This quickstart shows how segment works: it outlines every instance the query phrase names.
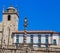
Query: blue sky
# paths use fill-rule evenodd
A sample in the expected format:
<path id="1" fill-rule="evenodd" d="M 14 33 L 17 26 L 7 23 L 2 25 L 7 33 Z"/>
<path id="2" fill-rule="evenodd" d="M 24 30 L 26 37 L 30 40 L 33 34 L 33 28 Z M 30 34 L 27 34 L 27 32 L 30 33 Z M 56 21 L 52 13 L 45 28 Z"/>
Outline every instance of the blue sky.
<path id="1" fill-rule="evenodd" d="M 11 4 L 14 6 L 12 7 L 18 8 L 19 13 L 18 11 L 19 15 L 19 30 L 23 30 L 24 29 L 23 25 L 24 21 L 23 23 L 24 17 L 27 17 L 28 19 L 28 25 L 27 30 L 51 30 L 55 31 L 60 32 L 60 0 L 0 0 L 0 22 L 2 19 L 2 10 L 4 6 L 5 11 L 10 5 Z"/>

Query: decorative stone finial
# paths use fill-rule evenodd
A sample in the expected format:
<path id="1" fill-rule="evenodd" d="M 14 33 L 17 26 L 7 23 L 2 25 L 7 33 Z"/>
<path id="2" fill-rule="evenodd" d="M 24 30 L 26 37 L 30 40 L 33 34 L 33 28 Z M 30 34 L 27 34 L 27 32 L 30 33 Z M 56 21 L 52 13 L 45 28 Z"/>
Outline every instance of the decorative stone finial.
<path id="1" fill-rule="evenodd" d="M 10 4 L 10 7 L 12 7 L 12 4 Z"/>

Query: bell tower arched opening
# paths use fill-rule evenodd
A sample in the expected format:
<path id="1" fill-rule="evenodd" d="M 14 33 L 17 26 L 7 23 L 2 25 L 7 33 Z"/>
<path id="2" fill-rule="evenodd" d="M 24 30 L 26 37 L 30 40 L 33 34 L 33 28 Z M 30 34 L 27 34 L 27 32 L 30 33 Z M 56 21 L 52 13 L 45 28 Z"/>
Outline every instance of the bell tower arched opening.
<path id="1" fill-rule="evenodd" d="M 12 20 L 11 19 L 11 15 L 8 15 L 8 21 Z"/>

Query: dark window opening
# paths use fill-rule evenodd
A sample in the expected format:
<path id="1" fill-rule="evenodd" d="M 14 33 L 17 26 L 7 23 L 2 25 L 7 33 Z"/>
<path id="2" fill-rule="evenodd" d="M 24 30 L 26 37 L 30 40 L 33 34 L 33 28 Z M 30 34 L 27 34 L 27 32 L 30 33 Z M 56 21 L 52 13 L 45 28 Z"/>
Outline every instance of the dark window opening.
<path id="1" fill-rule="evenodd" d="M 53 45 L 54 43 L 56 46 L 57 43 L 55 38 L 53 41 Z"/>
<path id="2" fill-rule="evenodd" d="M 33 43 L 33 35 L 31 35 L 31 43 Z"/>
<path id="3" fill-rule="evenodd" d="M 11 16 L 9 14 L 8 16 L 8 21 L 12 20 L 11 19 Z"/>
<path id="4" fill-rule="evenodd" d="M 16 35 L 16 43 L 19 43 L 19 35 Z"/>
<path id="5" fill-rule="evenodd" d="M 38 35 L 38 43 L 41 43 L 41 35 Z"/>
<path id="6" fill-rule="evenodd" d="M 33 39 L 31 39 L 31 43 L 33 43 Z"/>
<path id="7" fill-rule="evenodd" d="M 31 38 L 33 38 L 33 35 L 31 35 Z"/>
<path id="8" fill-rule="evenodd" d="M 48 35 L 46 35 L 46 47 L 48 47 L 49 40 L 48 39 Z"/>
<path id="9" fill-rule="evenodd" d="M 41 47 L 41 35 L 38 35 L 38 44 L 39 42 L 38 46 Z"/>

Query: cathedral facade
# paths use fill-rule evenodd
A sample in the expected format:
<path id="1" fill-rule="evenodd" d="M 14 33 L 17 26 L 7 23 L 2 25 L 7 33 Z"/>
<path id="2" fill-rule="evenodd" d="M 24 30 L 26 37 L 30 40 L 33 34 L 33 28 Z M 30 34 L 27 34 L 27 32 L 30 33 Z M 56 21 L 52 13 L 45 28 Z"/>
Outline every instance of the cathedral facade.
<path id="1" fill-rule="evenodd" d="M 18 21 L 19 21 L 19 15 L 18 15 L 18 11 L 14 7 L 11 6 L 7 8 L 6 11 L 3 10 L 3 12 L 2 12 L 2 22 L 0 23 L 0 44 L 3 49 L 4 47 L 7 48 L 8 50 L 9 48 L 13 50 L 13 49 L 18 49 L 17 53 L 44 53 L 40 51 L 44 51 L 45 52 L 46 48 L 50 48 L 53 47 L 53 48 L 60 48 L 60 32 L 50 31 L 49 30 L 48 31 L 41 31 L 40 29 L 39 31 L 35 31 L 34 29 L 33 31 L 28 31 L 28 30 L 25 30 L 25 31 L 18 31 Z M 55 50 L 52 50 L 55 51 Z M 19 50 L 19 49 L 21 49 Z M 12 49 L 13 48 L 13 49 Z M 49 49 L 50 50 L 50 49 Z M 60 51 L 59 52 L 60 52 Z M 7 53 L 8 53 L 8 52 Z M 51 53 L 52 53 L 52 52 Z"/>

